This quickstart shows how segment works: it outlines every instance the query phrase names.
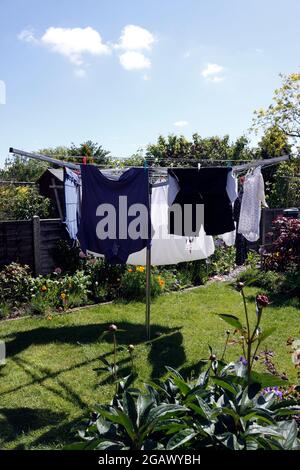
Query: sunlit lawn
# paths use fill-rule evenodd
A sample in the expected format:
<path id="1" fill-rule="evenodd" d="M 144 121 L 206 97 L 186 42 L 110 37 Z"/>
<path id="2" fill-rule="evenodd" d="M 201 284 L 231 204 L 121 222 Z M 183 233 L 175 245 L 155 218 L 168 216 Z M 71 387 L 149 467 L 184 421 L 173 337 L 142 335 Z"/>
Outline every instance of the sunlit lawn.
<path id="1" fill-rule="evenodd" d="M 119 346 L 125 346 L 131 343 L 135 345 L 135 365 L 139 373 L 139 383 L 165 374 L 164 365 L 169 365 L 182 370 L 185 375 L 190 375 L 194 369 L 198 373 L 202 358 L 208 358 L 208 344 L 219 354 L 223 348 L 227 325 L 214 313 L 231 313 L 242 317 L 243 312 L 240 294 L 224 283 L 215 283 L 195 290 L 162 296 L 153 303 L 151 312 L 152 332 L 153 341 L 145 342 L 145 308 L 143 303 L 110 304 L 79 310 L 66 314 L 53 316 L 51 320 L 39 317 L 0 323 L 0 338 L 7 342 L 8 363 L 0 371 L 0 446 L 7 449 L 58 448 L 69 439 L 72 424 L 89 413 L 97 402 L 107 402 L 112 398 L 113 387 L 108 380 L 107 374 L 93 370 L 101 366 L 99 356 L 103 355 L 110 360 L 112 348 L 109 336 L 99 343 L 99 337 L 112 321 L 125 331 L 118 334 Z M 275 351 L 274 361 L 279 371 L 287 373 L 291 382 L 296 382 L 296 372 L 293 367 L 286 341 L 289 336 L 300 337 L 300 315 L 299 304 L 294 300 L 282 299 L 281 306 L 273 304 L 265 311 L 262 327 L 277 326 L 276 332 L 267 340 L 266 347 Z M 130 370 L 130 362 L 125 347 L 118 354 L 120 374 L 127 374 Z M 227 360 L 239 358 L 240 354 L 239 346 L 230 346 L 227 356 Z M 253 301 L 256 290 L 251 288 L 245 290 L 249 298 Z M 255 315 L 252 305 L 253 319 Z"/>

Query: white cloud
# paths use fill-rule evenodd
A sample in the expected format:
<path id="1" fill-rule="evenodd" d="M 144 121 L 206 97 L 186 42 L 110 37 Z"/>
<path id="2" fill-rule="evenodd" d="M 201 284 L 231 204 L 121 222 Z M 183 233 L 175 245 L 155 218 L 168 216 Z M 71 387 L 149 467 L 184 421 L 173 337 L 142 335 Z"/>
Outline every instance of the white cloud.
<path id="1" fill-rule="evenodd" d="M 220 74 L 224 71 L 224 67 L 220 65 L 213 63 L 208 63 L 206 67 L 202 70 L 201 75 L 210 82 L 217 83 L 222 81 L 226 78 Z"/>
<path id="2" fill-rule="evenodd" d="M 185 120 L 182 120 L 174 122 L 173 126 L 174 125 L 176 127 L 181 128 L 185 127 L 189 125 L 189 122 Z"/>
<path id="3" fill-rule="evenodd" d="M 63 28 L 49 27 L 41 38 L 41 43 L 50 47 L 53 51 L 63 55 L 69 59 L 74 65 L 81 65 L 85 62 L 83 58 L 84 54 L 97 55 L 108 54 L 110 51 L 109 47 L 103 43 L 100 34 L 94 29 L 90 27 L 82 28 Z"/>
<path id="4" fill-rule="evenodd" d="M 34 33 L 32 29 L 23 29 L 18 35 L 18 39 L 20 39 L 22 41 L 32 43 L 38 43 L 38 40 L 35 38 Z"/>
<path id="5" fill-rule="evenodd" d="M 217 64 L 209 63 L 208 63 L 205 69 L 203 69 L 201 73 L 203 77 L 208 78 L 206 77 L 214 76 L 217 74 L 221 73 L 223 71 L 223 67 Z"/>
<path id="6" fill-rule="evenodd" d="M 135 70 L 146 69 L 151 67 L 151 61 L 146 57 L 142 53 L 134 51 L 127 51 L 120 55 L 119 59 L 122 66 L 125 70 Z"/>
<path id="7" fill-rule="evenodd" d="M 74 70 L 74 75 L 79 78 L 83 78 L 87 76 L 87 73 L 85 69 L 83 68 L 78 68 Z"/>
<path id="8" fill-rule="evenodd" d="M 153 45 L 156 40 L 151 32 L 144 28 L 134 25 L 127 25 L 123 28 L 118 45 L 104 43 L 98 31 L 89 26 L 84 28 L 77 27 L 73 28 L 49 27 L 40 38 L 36 38 L 32 29 L 25 29 L 19 33 L 18 38 L 28 43 L 35 43 L 48 48 L 52 51 L 64 56 L 76 67 L 73 72 L 76 77 L 84 77 L 87 73 L 86 69 L 87 65 L 86 59 L 87 55 L 94 56 L 109 54 L 114 48 L 119 50 L 119 57 L 120 63 L 125 70 L 138 70 L 149 69 L 151 66 L 151 60 L 145 56 L 143 51 L 150 51 Z M 146 73 L 142 78 L 145 80 L 150 80 Z"/>
<path id="9" fill-rule="evenodd" d="M 144 74 L 142 78 L 143 78 L 144 81 L 149 81 L 150 80 L 150 76 L 148 74 Z"/>
<path id="10" fill-rule="evenodd" d="M 114 47 L 126 50 L 150 50 L 155 40 L 154 36 L 151 32 L 146 29 L 139 26 L 133 25 L 126 25 L 122 31 L 119 44 Z"/>

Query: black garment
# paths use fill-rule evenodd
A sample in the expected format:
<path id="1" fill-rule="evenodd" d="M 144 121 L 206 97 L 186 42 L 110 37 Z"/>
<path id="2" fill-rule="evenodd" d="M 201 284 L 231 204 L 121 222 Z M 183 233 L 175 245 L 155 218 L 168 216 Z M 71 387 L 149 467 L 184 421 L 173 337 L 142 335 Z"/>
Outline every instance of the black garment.
<path id="1" fill-rule="evenodd" d="M 88 250 L 105 256 L 106 261 L 112 264 L 126 263 L 127 259 L 130 254 L 141 250 L 151 243 L 150 229 L 148 178 L 148 169 L 132 168 L 124 172 L 117 180 L 109 179 L 93 165 L 81 165 L 82 185 L 82 202 L 80 227 L 77 235 L 83 251 Z M 138 238 L 131 238 L 130 226 L 140 213 L 142 222 L 137 225 Z M 114 229 L 112 231 L 106 222 L 108 213 L 112 208 L 115 222 Z M 138 208 L 134 204 L 141 204 L 145 211 L 141 215 Z M 128 215 L 130 208 L 135 215 Z"/>
<path id="2" fill-rule="evenodd" d="M 171 210 L 170 216 L 169 231 L 172 234 L 188 236 L 195 236 L 195 231 L 197 235 L 201 227 L 201 221 L 196 219 L 196 204 L 204 204 L 204 229 L 207 235 L 217 235 L 229 232 L 235 229 L 232 210 L 232 204 L 228 196 L 226 188 L 228 174 L 232 169 L 228 167 L 221 167 L 219 168 L 187 169 L 170 169 L 169 174 L 177 180 L 180 189 L 172 205 L 179 204 L 182 210 L 182 224 L 183 230 L 179 231 L 175 225 Z M 190 227 L 184 226 L 184 213 L 186 209 L 183 206 L 187 204 L 192 204 L 192 219 L 188 225 Z"/>
<path id="3" fill-rule="evenodd" d="M 240 215 L 242 196 L 243 198 L 243 187 L 239 192 L 238 198 L 235 200 L 234 205 L 234 219 L 236 222 L 236 239 L 235 243 L 236 253 L 235 262 L 237 266 L 240 266 L 244 264 L 247 258 L 248 252 L 248 242 L 247 240 L 242 234 L 238 233 L 238 227 Z"/>

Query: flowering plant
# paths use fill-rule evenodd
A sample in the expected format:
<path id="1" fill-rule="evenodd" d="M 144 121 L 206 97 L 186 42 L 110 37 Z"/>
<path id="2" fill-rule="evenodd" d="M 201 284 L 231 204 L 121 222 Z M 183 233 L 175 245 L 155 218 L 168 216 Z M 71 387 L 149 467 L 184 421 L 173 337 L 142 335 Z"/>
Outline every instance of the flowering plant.
<path id="1" fill-rule="evenodd" d="M 264 262 L 265 268 L 281 272 L 285 271 L 290 266 L 300 267 L 300 219 L 289 218 L 280 216 L 273 221 L 273 231 L 266 235 L 275 240 L 270 247 L 267 253 L 264 254 Z"/>
<path id="2" fill-rule="evenodd" d="M 139 300 L 143 301 L 145 297 L 146 283 L 146 270 L 144 266 L 129 267 L 122 277 L 120 289 L 120 293 L 121 297 L 127 300 Z M 154 297 L 158 296 L 164 289 L 165 285 L 165 281 L 161 275 L 157 275 L 154 271 L 151 274 L 151 296 Z"/>
<path id="3" fill-rule="evenodd" d="M 256 319 L 254 328 L 251 330 L 249 314 L 244 291 L 244 284 L 238 281 L 237 288 L 242 296 L 245 316 L 246 326 L 243 326 L 239 319 L 235 315 L 221 314 L 219 316 L 230 325 L 235 327 L 235 331 L 240 335 L 238 342 L 242 347 L 243 355 L 241 358 L 241 364 L 245 366 L 247 375 L 248 385 L 251 381 L 251 373 L 255 359 L 256 361 L 258 356 L 257 357 L 258 350 L 261 344 L 276 328 L 270 328 L 263 331 L 260 325 L 262 317 L 263 309 L 270 304 L 269 298 L 264 294 L 260 294 L 256 296 L 255 305 L 256 303 Z"/>

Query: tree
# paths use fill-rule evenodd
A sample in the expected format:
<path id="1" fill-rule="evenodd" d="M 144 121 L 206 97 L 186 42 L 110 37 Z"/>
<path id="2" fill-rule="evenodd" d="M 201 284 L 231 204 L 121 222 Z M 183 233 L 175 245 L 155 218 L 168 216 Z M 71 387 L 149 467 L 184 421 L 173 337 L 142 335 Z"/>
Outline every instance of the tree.
<path id="1" fill-rule="evenodd" d="M 273 158 L 278 157 L 284 155 L 289 155 L 291 152 L 291 145 L 288 138 L 287 134 L 277 126 L 274 125 L 266 130 L 260 141 L 258 145 L 260 152 L 260 158 L 262 159 Z"/>
<path id="2" fill-rule="evenodd" d="M 36 188 L 25 186 L 14 187 L 10 186 L 3 187 L 0 187 L 0 220 L 26 220 L 31 219 L 35 214 L 41 218 L 47 218 L 53 216 L 53 208 L 50 199 L 44 197 L 39 194 Z"/>
<path id="3" fill-rule="evenodd" d="M 273 97 L 273 103 L 266 109 L 260 109 L 254 112 L 253 125 L 252 129 L 257 130 L 260 128 L 267 129 L 274 126 L 278 127 L 282 131 L 289 137 L 296 139 L 300 138 L 300 73 L 293 73 L 289 75 L 280 74 L 282 81 L 281 87 L 275 90 Z"/>
<path id="4" fill-rule="evenodd" d="M 110 151 L 103 149 L 103 147 L 97 143 L 96 143 L 89 140 L 77 146 L 73 142 L 69 147 L 65 146 L 59 146 L 50 148 L 46 148 L 39 150 L 39 153 L 50 156 L 57 159 L 61 160 L 70 161 L 77 163 L 81 163 L 80 159 L 73 157 L 87 157 L 87 163 L 96 163 L 102 165 L 107 165 L 111 163 L 110 156 Z"/>
<path id="5" fill-rule="evenodd" d="M 266 194 L 268 205 L 272 208 L 284 208 L 300 205 L 300 178 L 298 178 L 300 171 L 300 162 L 298 158 L 291 156 L 291 159 L 274 166 L 269 167 L 262 169 L 266 185 Z M 290 155 L 293 150 L 286 133 L 276 126 L 273 126 L 265 131 L 258 145 L 263 159 L 277 157 L 283 155 Z"/>
<path id="6" fill-rule="evenodd" d="M 184 164 L 186 160 L 195 160 L 195 164 L 199 160 L 207 159 L 208 160 L 228 160 L 233 162 L 240 160 L 248 160 L 256 157 L 256 152 L 249 149 L 248 145 L 250 141 L 244 136 L 240 137 L 233 143 L 230 142 L 228 134 L 223 137 L 213 136 L 215 137 L 202 138 L 199 134 L 195 133 L 192 137 L 191 141 L 187 140 L 184 136 L 168 135 L 167 137 L 161 136 L 158 137 L 157 143 L 148 145 L 146 152 L 146 157 L 154 164 L 158 164 L 162 166 L 167 166 L 171 164 L 172 160 Z"/>
<path id="7" fill-rule="evenodd" d="M 5 168 L 0 170 L 0 179 L 5 181 L 32 182 L 36 181 L 43 173 L 47 168 L 49 166 L 46 162 L 42 162 L 18 156 L 12 157 L 6 159 L 4 167 Z"/>
<path id="8" fill-rule="evenodd" d="M 103 149 L 103 147 L 97 143 L 93 142 L 89 140 L 77 146 L 73 143 L 72 143 L 69 150 L 69 155 L 74 156 L 83 156 L 87 157 L 87 163 L 96 163 L 102 165 L 108 165 L 110 162 L 110 151 Z"/>

